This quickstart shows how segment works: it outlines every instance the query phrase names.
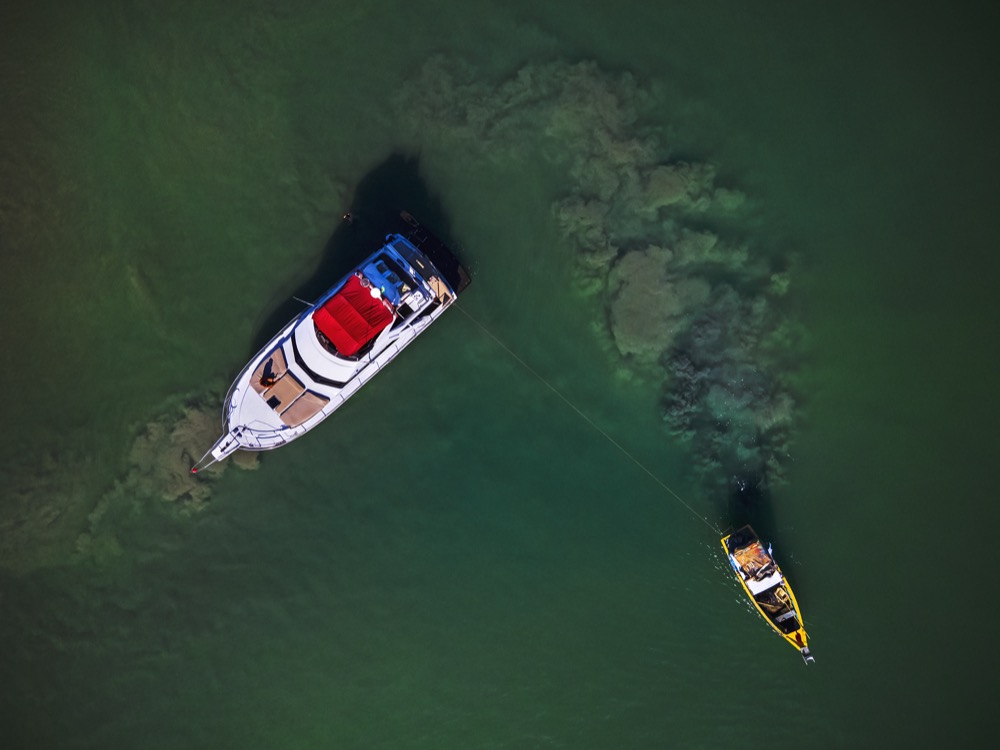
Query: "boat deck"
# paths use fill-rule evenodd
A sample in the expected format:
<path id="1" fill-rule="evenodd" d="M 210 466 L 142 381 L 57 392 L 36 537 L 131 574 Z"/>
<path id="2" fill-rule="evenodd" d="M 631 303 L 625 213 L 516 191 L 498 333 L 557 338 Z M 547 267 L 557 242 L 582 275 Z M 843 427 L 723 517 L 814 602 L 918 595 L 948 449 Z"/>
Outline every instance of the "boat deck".
<path id="1" fill-rule="evenodd" d="M 298 426 L 314 416 L 328 403 L 330 399 L 306 388 L 294 374 L 288 370 L 286 358 L 280 346 L 262 360 L 251 376 L 250 384 L 253 389 L 275 413 L 279 415 L 283 423 L 289 426 Z"/>
<path id="2" fill-rule="evenodd" d="M 443 313 L 472 280 L 466 270 L 448 248 L 407 213 L 401 214 L 400 232 L 386 235 L 381 246 L 305 311 L 292 320 L 243 368 L 227 394 L 222 414 L 226 432 L 209 452 L 217 462 L 240 448 L 253 451 L 274 449 L 299 438 L 335 411 Z"/>
<path id="3" fill-rule="evenodd" d="M 745 526 L 735 532 L 722 538 L 721 542 L 736 575 L 757 610 L 774 630 L 798 650 L 807 665 L 815 662 L 808 648 L 807 637 L 793 592 L 768 548 L 766 550 L 751 527 Z"/>

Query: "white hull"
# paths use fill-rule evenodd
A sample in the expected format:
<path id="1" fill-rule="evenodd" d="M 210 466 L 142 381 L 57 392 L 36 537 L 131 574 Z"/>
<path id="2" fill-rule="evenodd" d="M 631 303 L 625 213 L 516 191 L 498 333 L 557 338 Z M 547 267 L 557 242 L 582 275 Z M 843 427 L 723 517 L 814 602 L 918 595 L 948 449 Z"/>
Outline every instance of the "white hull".
<path id="1" fill-rule="evenodd" d="M 331 415 L 394 358 L 448 308 L 442 306 L 380 351 L 366 360 L 351 379 L 341 389 L 315 383 L 310 388 L 330 398 L 329 404 L 301 425 L 290 427 L 273 418 L 273 412 L 261 396 L 250 385 L 254 373 L 264 359 L 280 346 L 288 362 L 288 370 L 303 380 L 310 380 L 309 375 L 295 362 L 291 346 L 291 335 L 300 323 L 309 323 L 309 314 L 312 308 L 287 326 L 249 363 L 234 383 L 227 398 L 223 418 L 227 432 L 210 451 L 216 461 L 221 460 L 237 450 L 262 451 L 280 447 L 303 435 Z"/>
<path id="2" fill-rule="evenodd" d="M 244 368 L 227 393 L 223 409 L 224 433 L 202 460 L 220 461 L 238 450 L 263 451 L 281 447 L 306 434 L 336 411 L 444 313 L 457 300 L 457 293 L 469 285 L 468 275 L 442 245 L 426 233 L 408 236 L 388 235 L 385 244 L 312 305 L 279 331 Z M 333 297 L 346 295 L 349 284 L 354 284 L 354 298 L 364 306 L 378 308 L 375 314 L 392 318 L 357 351 L 348 356 L 320 331 L 321 309 L 342 301 Z M 384 279 L 371 270 L 382 260 L 381 270 L 394 269 Z M 431 257 L 444 266 L 443 271 L 430 261 Z M 348 344 L 362 344 L 347 337 Z"/>

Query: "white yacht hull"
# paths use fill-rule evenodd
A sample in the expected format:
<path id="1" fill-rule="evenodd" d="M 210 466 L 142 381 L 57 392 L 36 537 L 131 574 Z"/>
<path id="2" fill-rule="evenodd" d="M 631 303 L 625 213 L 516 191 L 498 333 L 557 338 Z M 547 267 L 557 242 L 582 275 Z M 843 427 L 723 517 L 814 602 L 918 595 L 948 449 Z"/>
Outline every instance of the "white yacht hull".
<path id="1" fill-rule="evenodd" d="M 241 371 L 227 393 L 223 408 L 223 435 L 191 471 L 224 459 L 238 450 L 263 451 L 281 447 L 306 434 L 336 411 L 444 313 L 470 282 L 467 272 L 440 242 L 404 213 L 414 231 L 408 235 L 389 234 L 384 245 L 276 334 Z M 356 340 L 335 322 L 332 337 L 346 336 L 336 344 L 322 332 L 323 309 L 342 309 L 338 297 L 359 301 L 368 314 L 377 315 L 382 329 L 370 334 L 369 340 Z M 356 352 L 341 348 L 344 342 L 361 347 Z"/>
<path id="2" fill-rule="evenodd" d="M 435 320 L 443 313 L 447 306 L 443 306 L 421 321 L 420 326 L 395 340 L 367 361 L 341 389 L 315 384 L 313 388 L 330 398 L 329 404 L 308 420 L 297 426 L 277 425 L 270 417 L 270 410 L 262 398 L 250 386 L 251 379 L 263 360 L 280 346 L 289 361 L 289 371 L 301 377 L 308 377 L 294 362 L 290 337 L 296 326 L 307 321 L 312 308 L 294 321 L 266 345 L 246 367 L 234 383 L 227 397 L 222 422 L 227 431 L 209 452 L 216 461 L 222 460 L 237 450 L 264 451 L 280 447 L 305 434 L 332 414 L 404 349 Z"/>

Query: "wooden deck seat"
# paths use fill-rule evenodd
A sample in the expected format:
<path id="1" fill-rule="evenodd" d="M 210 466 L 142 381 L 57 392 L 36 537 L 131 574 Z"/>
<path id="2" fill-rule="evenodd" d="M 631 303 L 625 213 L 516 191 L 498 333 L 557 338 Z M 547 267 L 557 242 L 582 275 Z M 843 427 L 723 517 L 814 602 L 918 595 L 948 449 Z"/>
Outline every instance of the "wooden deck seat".
<path id="1" fill-rule="evenodd" d="M 293 402 L 291 406 L 281 413 L 281 419 L 287 426 L 298 426 L 316 414 L 328 403 L 329 399 L 312 391 L 307 390 Z"/>
<path id="2" fill-rule="evenodd" d="M 290 372 L 286 371 L 278 381 L 261 395 L 271 408 L 280 414 L 290 407 L 295 400 L 305 391 L 304 385 Z"/>
<path id="3" fill-rule="evenodd" d="M 287 371 L 287 362 L 280 346 L 272 352 L 268 357 L 264 359 L 254 372 L 251 381 L 251 386 L 257 393 L 262 394 L 275 383 L 272 382 L 263 382 L 266 373 L 274 381 L 281 379 Z"/>

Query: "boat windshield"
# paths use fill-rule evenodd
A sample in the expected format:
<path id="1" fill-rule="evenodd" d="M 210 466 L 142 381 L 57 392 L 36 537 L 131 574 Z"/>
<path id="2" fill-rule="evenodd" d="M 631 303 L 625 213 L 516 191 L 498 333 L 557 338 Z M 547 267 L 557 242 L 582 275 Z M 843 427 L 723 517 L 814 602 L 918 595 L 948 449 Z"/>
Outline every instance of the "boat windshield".
<path id="1" fill-rule="evenodd" d="M 369 280 L 372 285 L 379 288 L 388 300 L 394 305 L 399 305 L 401 298 L 416 287 L 416 283 L 392 258 L 385 254 L 380 254 L 370 263 L 366 264 L 363 270 L 364 277 Z"/>

